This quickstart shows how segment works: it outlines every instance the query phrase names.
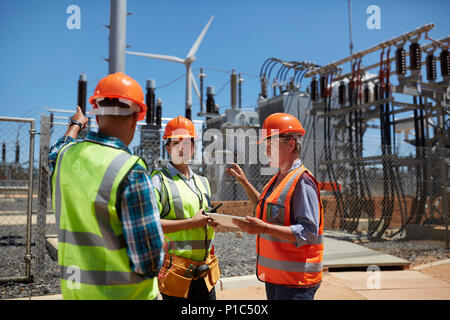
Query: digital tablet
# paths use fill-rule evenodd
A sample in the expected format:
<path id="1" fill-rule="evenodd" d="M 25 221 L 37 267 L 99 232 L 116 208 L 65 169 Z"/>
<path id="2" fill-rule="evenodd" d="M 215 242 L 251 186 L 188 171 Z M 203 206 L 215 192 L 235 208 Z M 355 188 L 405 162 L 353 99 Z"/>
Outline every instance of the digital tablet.
<path id="1" fill-rule="evenodd" d="M 229 215 L 224 214 L 214 213 L 207 213 L 207 215 L 223 226 L 238 228 L 232 221 L 233 218 L 239 220 L 246 222 L 248 221 L 244 218 L 246 217 Z"/>

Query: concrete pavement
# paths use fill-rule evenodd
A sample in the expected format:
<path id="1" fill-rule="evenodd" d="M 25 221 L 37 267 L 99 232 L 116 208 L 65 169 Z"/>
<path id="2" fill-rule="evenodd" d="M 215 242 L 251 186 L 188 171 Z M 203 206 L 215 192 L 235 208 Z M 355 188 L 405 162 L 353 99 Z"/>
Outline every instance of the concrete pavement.
<path id="1" fill-rule="evenodd" d="M 421 271 L 439 268 L 439 273 L 450 274 L 450 259 L 438 263 L 434 263 L 409 270 L 387 271 L 376 271 L 332 272 L 324 273 L 323 281 L 316 295 L 315 300 L 425 300 L 429 299 L 440 300 L 450 300 L 450 285 L 449 276 L 438 279 Z M 216 286 L 217 300 L 266 300 L 264 284 L 258 281 L 254 275 L 248 276 L 222 278 Z M 61 295 L 52 295 L 39 297 L 23 298 L 20 300 L 58 300 L 62 299 Z"/>

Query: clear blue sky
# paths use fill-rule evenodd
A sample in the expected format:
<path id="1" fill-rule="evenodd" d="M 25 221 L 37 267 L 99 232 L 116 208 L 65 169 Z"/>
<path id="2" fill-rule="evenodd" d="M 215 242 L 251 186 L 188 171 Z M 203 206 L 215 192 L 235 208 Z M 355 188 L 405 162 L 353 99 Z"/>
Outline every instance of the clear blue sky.
<path id="1" fill-rule="evenodd" d="M 258 75 L 263 62 L 270 57 L 300 61 L 306 60 L 324 64 L 346 57 L 349 51 L 347 0 L 308 1 L 294 0 L 189 0 L 128 0 L 128 11 L 133 13 L 127 19 L 127 43 L 132 46 L 130 50 L 171 55 L 184 58 L 211 15 L 215 17 L 197 53 L 197 59 L 192 66 L 195 72 L 201 67 L 244 72 L 243 107 L 255 107 L 259 90 L 259 81 L 250 75 Z M 86 72 L 88 79 L 88 89 L 91 94 L 98 80 L 107 74 L 108 66 L 100 57 L 108 57 L 108 30 L 103 25 L 109 23 L 109 0 L 0 0 L 0 39 L 1 43 L 0 76 L 0 115 L 19 117 L 23 115 L 38 118 L 45 106 L 67 109 L 75 107 L 77 100 L 77 82 L 80 72 Z M 429 35 L 436 39 L 448 36 L 450 29 L 450 1 L 429 0 L 425 1 L 412 0 L 380 1 L 353 0 L 352 7 L 354 52 L 362 50 L 431 22 L 436 25 Z M 157 88 L 184 74 L 184 65 L 127 55 L 126 60 L 126 72 L 137 80 L 144 88 L 146 79 L 155 78 Z M 184 78 L 171 85 L 157 90 L 156 95 L 163 100 L 163 118 L 184 115 L 185 85 Z M 81 30 L 69 30 L 66 26 L 67 15 L 66 8 L 73 3 L 81 8 Z M 366 27 L 367 7 L 373 4 L 381 8 L 381 30 L 370 30 Z M 208 70 L 204 85 L 214 85 L 217 93 L 229 79 L 229 73 Z M 215 99 L 220 106 L 230 106 L 229 85 Z M 199 109 L 199 100 L 193 95 L 193 113 L 195 119 Z M 374 56 L 362 61 L 366 65 L 375 61 Z"/>

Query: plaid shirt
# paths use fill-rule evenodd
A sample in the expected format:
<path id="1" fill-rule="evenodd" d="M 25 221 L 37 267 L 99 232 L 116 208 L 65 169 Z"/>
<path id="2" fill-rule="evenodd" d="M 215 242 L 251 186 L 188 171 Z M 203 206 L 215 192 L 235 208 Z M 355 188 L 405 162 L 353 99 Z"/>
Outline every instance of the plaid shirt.
<path id="1" fill-rule="evenodd" d="M 131 268 L 134 272 L 142 275 L 146 278 L 152 278 L 158 275 L 159 270 L 162 266 L 164 251 L 162 250 L 163 238 L 163 234 L 160 221 L 159 211 L 154 194 L 150 176 L 147 170 L 137 163 L 128 174 L 120 186 L 121 197 L 116 205 L 118 214 L 123 226 L 124 235 L 127 246 L 127 252 L 130 259 L 130 264 Z M 113 137 L 90 131 L 84 141 L 89 141 L 112 147 L 121 149 L 131 154 L 130 150 L 120 139 Z M 50 149 L 48 159 L 49 167 L 52 173 L 55 168 L 59 151 L 67 144 L 76 140 L 68 136 L 64 136 L 57 141 Z"/>

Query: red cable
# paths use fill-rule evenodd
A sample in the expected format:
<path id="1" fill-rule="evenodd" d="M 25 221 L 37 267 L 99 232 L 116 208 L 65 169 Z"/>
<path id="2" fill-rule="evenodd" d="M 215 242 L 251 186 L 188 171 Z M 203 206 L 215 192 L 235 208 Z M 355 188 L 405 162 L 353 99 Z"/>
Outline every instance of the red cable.
<path id="1" fill-rule="evenodd" d="M 384 63 L 383 59 L 384 53 L 384 48 L 381 52 L 380 59 L 380 69 L 379 73 L 380 89 L 380 99 L 384 94 L 384 70 L 383 72 Z"/>
<path id="2" fill-rule="evenodd" d="M 361 76 L 360 72 L 361 58 L 358 63 L 357 79 L 357 83 L 358 99 L 361 102 L 362 93 Z M 358 100 L 357 103 L 358 105 Z"/>

